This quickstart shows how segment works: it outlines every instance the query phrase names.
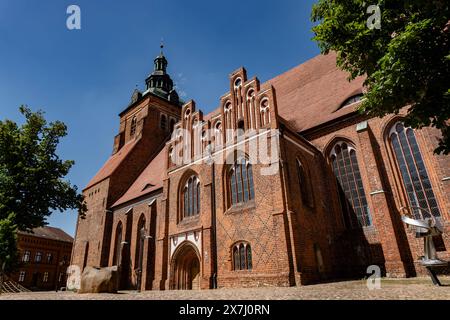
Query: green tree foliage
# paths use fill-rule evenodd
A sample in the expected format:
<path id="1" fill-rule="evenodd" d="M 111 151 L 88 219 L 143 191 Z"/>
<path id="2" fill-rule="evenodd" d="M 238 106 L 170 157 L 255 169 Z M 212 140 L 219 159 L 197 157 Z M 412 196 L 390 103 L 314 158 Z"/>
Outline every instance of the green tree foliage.
<path id="1" fill-rule="evenodd" d="M 405 124 L 414 128 L 419 128 L 430 125 L 441 130 L 442 134 L 436 153 L 448 154 L 450 150 L 450 39 L 450 0 L 379 0 L 375 1 L 351 0 L 320 0 L 312 7 L 312 20 L 318 24 L 312 29 L 322 53 L 337 52 L 337 64 L 343 70 L 349 72 L 349 80 L 359 76 L 366 76 L 365 84 L 367 92 L 359 110 L 373 116 L 382 116 L 392 113 L 398 113 L 401 108 L 408 106 L 408 113 L 405 119 Z M 381 11 L 381 29 L 370 29 L 366 24 L 372 13 L 367 13 L 368 5 L 378 5 Z"/>
<path id="2" fill-rule="evenodd" d="M 0 219 L 0 274 L 4 271 L 9 271 L 14 268 L 17 263 L 17 227 L 14 223 L 15 215 L 11 213 L 8 217 L 4 219 Z"/>
<path id="3" fill-rule="evenodd" d="M 82 215 L 87 210 L 82 195 L 77 193 L 77 188 L 64 179 L 73 165 L 74 161 L 62 161 L 57 154 L 57 147 L 61 137 L 67 136 L 67 129 L 64 123 L 58 121 L 47 124 L 42 112 L 32 112 L 27 107 L 21 106 L 20 111 L 25 117 L 25 123 L 21 126 L 10 120 L 0 121 L 0 220 L 8 221 L 13 216 L 13 222 L 19 230 L 28 230 L 45 225 L 45 219 L 55 210 L 63 211 L 69 209 L 77 209 Z"/>

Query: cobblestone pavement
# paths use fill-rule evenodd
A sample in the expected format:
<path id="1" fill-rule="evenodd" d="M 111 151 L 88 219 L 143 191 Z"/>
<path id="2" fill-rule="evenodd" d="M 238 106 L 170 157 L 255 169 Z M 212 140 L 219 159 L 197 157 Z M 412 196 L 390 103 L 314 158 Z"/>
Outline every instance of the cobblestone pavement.
<path id="1" fill-rule="evenodd" d="M 396 279 L 382 279 L 381 284 L 381 289 L 368 290 L 365 280 L 339 282 L 298 287 L 282 288 L 276 287 L 227 289 L 192 291 L 148 291 L 140 293 L 133 291 L 124 291 L 117 294 L 79 294 L 71 292 L 42 292 L 7 294 L 0 294 L 0 300 L 127 300 L 208 300 L 212 299 L 217 300 L 293 300 L 297 299 L 304 300 L 314 299 L 333 300 L 346 300 L 350 299 L 367 300 L 392 299 L 417 299 L 434 300 L 441 299 L 450 300 L 450 277 L 441 277 L 442 287 L 432 286 L 430 278 Z"/>

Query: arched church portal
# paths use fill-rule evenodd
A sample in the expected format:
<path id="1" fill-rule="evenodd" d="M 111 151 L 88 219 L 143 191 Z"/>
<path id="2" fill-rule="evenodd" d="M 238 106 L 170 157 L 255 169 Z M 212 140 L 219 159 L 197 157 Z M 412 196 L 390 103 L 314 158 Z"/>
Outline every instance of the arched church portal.
<path id="1" fill-rule="evenodd" d="M 172 288 L 180 290 L 196 290 L 200 289 L 200 280 L 201 276 L 200 267 L 200 258 L 197 250 L 191 242 L 186 241 L 185 243 L 181 244 L 174 254 L 172 261 Z"/>

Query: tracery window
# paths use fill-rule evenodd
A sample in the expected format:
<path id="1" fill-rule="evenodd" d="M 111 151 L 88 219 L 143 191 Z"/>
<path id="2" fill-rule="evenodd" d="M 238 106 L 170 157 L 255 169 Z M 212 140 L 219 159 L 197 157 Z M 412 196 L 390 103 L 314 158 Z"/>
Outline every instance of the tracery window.
<path id="1" fill-rule="evenodd" d="M 255 198 L 254 191 L 253 177 L 252 166 L 245 157 L 241 157 L 236 161 L 230 169 L 228 183 L 229 183 L 230 201 L 231 206 L 241 203 L 244 203 Z"/>
<path id="2" fill-rule="evenodd" d="M 390 141 L 397 163 L 407 195 L 407 197 L 413 213 L 416 218 L 423 218 L 430 217 L 430 213 L 435 217 L 439 217 L 440 213 L 434 193 L 425 166 L 413 129 L 405 127 L 402 122 L 398 122 L 392 128 L 390 132 Z M 426 211 L 418 209 L 417 206 L 426 210 Z"/>
<path id="3" fill-rule="evenodd" d="M 240 242 L 235 244 L 232 248 L 233 262 L 233 270 L 251 270 L 253 266 L 252 265 L 252 252 L 250 244 L 246 242 Z"/>
<path id="4" fill-rule="evenodd" d="M 200 182 L 197 177 L 193 175 L 187 180 L 185 185 L 182 191 L 182 214 L 183 218 L 194 216 L 200 214 Z"/>
<path id="5" fill-rule="evenodd" d="M 343 206 L 346 213 L 355 212 L 359 226 L 368 226 L 372 225 L 372 221 L 363 185 L 359 167 L 356 155 L 356 151 L 354 147 L 344 142 L 340 142 L 335 145 L 331 153 L 331 161 L 334 172 L 341 187 L 345 194 L 346 202 Z"/>

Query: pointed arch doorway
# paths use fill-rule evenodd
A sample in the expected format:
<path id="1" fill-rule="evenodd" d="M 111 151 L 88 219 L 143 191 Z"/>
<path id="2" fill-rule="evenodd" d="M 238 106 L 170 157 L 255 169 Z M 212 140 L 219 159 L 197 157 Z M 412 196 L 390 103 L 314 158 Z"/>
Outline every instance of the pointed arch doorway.
<path id="1" fill-rule="evenodd" d="M 200 261 L 199 255 L 197 250 L 191 243 L 186 241 L 185 243 L 181 244 L 174 254 L 172 261 L 172 289 L 183 290 L 200 290 L 200 280 L 201 276 Z"/>

